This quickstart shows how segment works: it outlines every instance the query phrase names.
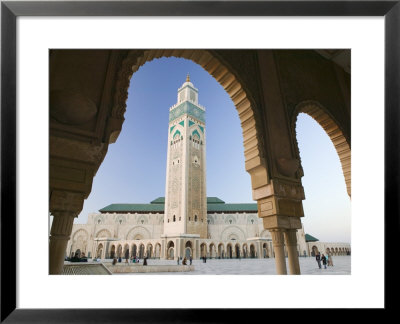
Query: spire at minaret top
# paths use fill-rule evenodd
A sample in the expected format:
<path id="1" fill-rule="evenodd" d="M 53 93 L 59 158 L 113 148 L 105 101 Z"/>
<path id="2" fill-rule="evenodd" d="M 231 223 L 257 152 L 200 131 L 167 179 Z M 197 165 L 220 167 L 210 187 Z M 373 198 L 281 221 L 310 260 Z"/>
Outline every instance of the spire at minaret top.
<path id="1" fill-rule="evenodd" d="M 190 78 L 189 73 L 187 75 L 186 82 L 190 82 Z"/>

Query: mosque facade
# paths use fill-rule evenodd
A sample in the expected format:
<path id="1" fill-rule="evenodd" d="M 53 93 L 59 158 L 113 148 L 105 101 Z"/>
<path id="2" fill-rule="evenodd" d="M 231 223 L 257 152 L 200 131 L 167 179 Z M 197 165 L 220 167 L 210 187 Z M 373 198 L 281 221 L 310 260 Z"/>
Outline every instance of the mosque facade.
<path id="1" fill-rule="evenodd" d="M 168 259 L 192 256 L 195 260 L 202 257 L 213 258 L 265 258 L 274 257 L 271 235 L 269 231 L 264 229 L 262 219 L 258 217 L 257 203 L 227 203 L 217 197 L 206 197 L 206 141 L 205 108 L 198 103 L 198 91 L 188 77 L 178 90 L 177 103 L 169 109 L 168 143 L 166 173 L 166 184 L 165 197 L 160 197 L 146 204 L 112 204 L 101 209 L 96 213 L 89 214 L 87 224 L 74 224 L 66 252 L 66 256 L 83 253 L 88 257 L 104 259 L 129 256 Z M 312 240 L 308 242 L 303 228 L 297 230 L 297 251 L 299 256 L 311 256 L 317 251 L 332 251 L 332 255 L 347 254 L 350 250 L 350 245 L 345 243 L 323 243 Z"/>

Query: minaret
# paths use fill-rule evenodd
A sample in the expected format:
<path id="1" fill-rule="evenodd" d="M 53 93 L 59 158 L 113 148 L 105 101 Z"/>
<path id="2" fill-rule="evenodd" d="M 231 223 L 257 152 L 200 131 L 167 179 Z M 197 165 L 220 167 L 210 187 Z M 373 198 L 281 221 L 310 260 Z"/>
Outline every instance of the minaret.
<path id="1" fill-rule="evenodd" d="M 178 90 L 177 103 L 170 108 L 169 118 L 166 181 L 164 224 L 164 235 L 173 236 L 188 234 L 196 234 L 203 238 L 207 238 L 207 211 L 206 188 L 206 159 L 205 108 L 198 104 L 198 91 L 191 82 L 188 74 L 185 82 Z"/>

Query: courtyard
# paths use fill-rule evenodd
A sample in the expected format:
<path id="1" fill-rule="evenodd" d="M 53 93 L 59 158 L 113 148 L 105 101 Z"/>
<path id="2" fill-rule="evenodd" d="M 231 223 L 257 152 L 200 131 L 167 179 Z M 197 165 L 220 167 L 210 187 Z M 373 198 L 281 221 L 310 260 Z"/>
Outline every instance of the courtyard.
<path id="1" fill-rule="evenodd" d="M 217 275 L 276 275 L 275 262 L 274 258 L 267 258 L 265 259 L 207 259 L 205 264 L 202 260 L 193 260 L 193 263 L 195 270 L 187 272 L 174 272 L 140 273 L 130 274 L 133 275 Z M 334 266 L 320 269 L 314 257 L 300 257 L 299 260 L 301 272 L 301 275 L 351 275 L 351 256 L 333 256 L 333 262 Z M 173 260 L 150 259 L 146 262 L 150 265 L 176 265 L 177 261 Z M 287 259 L 286 260 L 287 269 L 289 269 Z"/>

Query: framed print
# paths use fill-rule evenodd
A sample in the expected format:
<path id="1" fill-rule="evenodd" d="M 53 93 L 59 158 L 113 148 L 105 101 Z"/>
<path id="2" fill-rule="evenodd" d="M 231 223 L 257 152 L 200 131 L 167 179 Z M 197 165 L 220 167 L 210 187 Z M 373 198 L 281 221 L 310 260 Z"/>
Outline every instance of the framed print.
<path id="1" fill-rule="evenodd" d="M 253 312 L 262 318 L 269 309 L 328 308 L 391 308 L 389 263 L 392 257 L 391 239 L 398 233 L 399 98 L 400 1 L 267 1 L 1 1 L 1 155 L 2 161 L 1 236 L 1 320 L 7 323 L 40 322 L 68 323 L 103 322 L 223 322 L 232 316 L 245 319 Z M 157 129 L 168 131 L 167 170 L 166 194 L 146 204 L 124 204 L 114 201 L 88 218 L 88 224 L 72 224 L 91 192 L 94 177 L 112 149 L 109 145 L 121 138 L 131 77 L 147 62 L 169 57 L 190 59 L 221 85 L 239 113 L 238 123 L 243 131 L 244 162 L 251 184 L 251 197 L 255 204 L 231 204 L 205 194 L 205 131 L 203 99 L 191 72 L 187 70 L 169 112 L 169 124 L 157 126 L 154 112 L 147 112 L 151 121 L 135 136 L 136 140 L 160 137 Z M 334 253 L 351 255 L 351 269 L 342 276 L 315 276 L 300 271 L 300 253 L 314 258 L 319 254 L 317 246 L 299 249 L 304 195 L 299 151 L 295 127 L 297 114 L 306 112 L 324 127 L 339 154 L 348 196 L 352 199 L 351 244 Z M 126 259 L 126 267 L 115 263 L 112 271 L 126 271 L 136 255 L 144 262 L 163 257 L 170 260 L 171 268 L 193 260 L 236 258 L 238 268 L 241 258 L 272 258 L 277 274 L 304 275 L 260 277 L 258 272 L 245 272 L 240 276 L 182 275 L 58 276 L 66 273 L 64 262 L 86 259 Z M 322 299 L 298 299 L 310 285 L 329 286 L 331 294 Z M 153 91 L 143 93 L 142 107 L 161 94 L 160 83 L 152 77 Z M 157 222 L 163 229 L 160 242 L 152 241 L 146 223 Z M 151 142 L 141 156 L 149 154 L 147 164 L 153 163 L 161 149 Z M 270 233 L 252 232 L 243 238 L 244 228 L 250 228 L 258 222 Z M 221 113 L 216 126 L 221 134 L 227 131 L 227 116 Z M 104 186 L 108 196 L 119 185 L 108 179 Z M 212 227 L 216 222 L 221 242 L 212 242 Z M 306 65 L 316 78 L 297 77 Z M 229 168 L 229 154 L 219 147 L 225 161 L 218 169 Z M 146 177 L 129 184 L 143 192 Z M 188 165 L 186 182 L 179 177 L 181 164 Z M 178 212 L 181 196 L 188 200 L 184 212 Z M 369 294 L 363 294 L 361 288 L 369 280 Z M 329 84 L 332 90 L 328 94 L 322 84 Z M 133 229 L 124 225 L 134 221 L 137 226 Z M 332 196 L 329 201 L 332 210 L 336 202 Z M 51 229 L 45 225 L 49 216 L 52 222 Z M 106 226 L 107 221 L 113 222 L 113 231 Z M 82 248 L 88 240 L 91 249 Z M 203 192 L 198 198 L 193 192 Z M 242 212 L 244 225 L 239 222 Z"/>

